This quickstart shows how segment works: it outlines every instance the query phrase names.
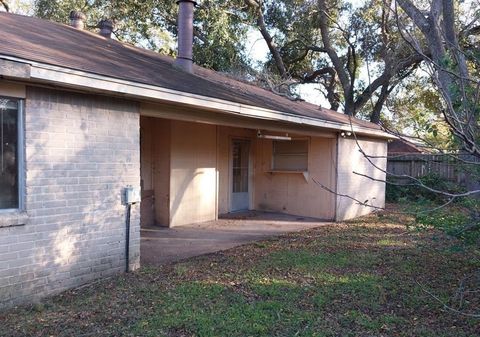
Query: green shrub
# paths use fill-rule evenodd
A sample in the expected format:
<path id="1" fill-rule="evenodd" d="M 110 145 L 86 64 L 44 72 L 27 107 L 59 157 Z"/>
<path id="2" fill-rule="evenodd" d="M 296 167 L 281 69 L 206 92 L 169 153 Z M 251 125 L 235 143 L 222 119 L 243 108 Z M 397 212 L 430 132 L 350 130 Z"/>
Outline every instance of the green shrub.
<path id="1" fill-rule="evenodd" d="M 400 198 L 398 203 L 402 206 L 403 210 L 414 215 L 414 223 L 409 225 L 418 230 L 424 230 L 434 228 L 460 240 L 466 244 L 480 244 L 480 200 L 475 198 L 466 197 L 456 199 L 456 202 L 443 206 L 443 202 L 434 201 L 420 198 L 415 201 Z"/>
<path id="2" fill-rule="evenodd" d="M 387 202 L 397 202 L 401 199 L 416 202 L 420 200 L 426 200 L 444 202 L 448 199 L 446 196 L 440 193 L 433 192 L 422 186 L 420 186 L 413 181 L 408 185 L 395 185 L 395 179 L 387 179 L 386 198 Z M 431 173 L 419 178 L 420 182 L 426 186 L 436 190 L 451 193 L 460 193 L 465 192 L 465 188 L 452 182 L 446 180 L 437 174 L 435 173 Z"/>
<path id="3" fill-rule="evenodd" d="M 457 238 L 468 244 L 475 244 L 480 238 L 480 223 L 478 218 L 471 217 L 464 209 L 455 207 L 449 207 L 445 209 L 437 211 L 425 213 L 420 213 L 416 215 L 415 219 L 417 227 L 432 227 L 440 230 L 446 233 L 446 234 Z"/>
<path id="4" fill-rule="evenodd" d="M 398 186 L 400 185 L 387 184 L 386 195 L 387 202 L 394 202 L 399 204 L 408 212 L 412 213 L 415 218 L 414 227 L 420 230 L 431 228 L 435 228 L 449 235 L 457 238 L 468 244 L 480 243 L 480 199 L 473 197 L 461 197 L 457 198 L 451 203 L 443 207 L 437 208 L 449 201 L 449 197 L 443 194 L 430 191 L 422 186 L 410 185 Z M 465 192 L 465 188 L 444 179 L 437 174 L 429 174 L 418 179 L 423 183 L 423 184 L 436 190 L 457 194 Z"/>

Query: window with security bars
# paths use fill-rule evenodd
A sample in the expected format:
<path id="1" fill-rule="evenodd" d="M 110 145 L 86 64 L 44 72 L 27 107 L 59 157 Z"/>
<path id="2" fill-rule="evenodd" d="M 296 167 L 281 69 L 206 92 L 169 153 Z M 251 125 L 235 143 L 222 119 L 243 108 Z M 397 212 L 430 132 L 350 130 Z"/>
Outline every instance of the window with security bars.
<path id="1" fill-rule="evenodd" d="M 295 171 L 304 172 L 308 171 L 308 150 L 309 144 L 307 139 L 303 139 L 299 140 L 293 140 L 287 141 L 279 140 L 273 141 L 273 152 L 272 169 L 275 171 Z"/>
<path id="2" fill-rule="evenodd" d="M 15 99 L 0 97 L 0 209 L 18 209 L 20 205 L 19 190 L 19 148 L 19 100 Z"/>

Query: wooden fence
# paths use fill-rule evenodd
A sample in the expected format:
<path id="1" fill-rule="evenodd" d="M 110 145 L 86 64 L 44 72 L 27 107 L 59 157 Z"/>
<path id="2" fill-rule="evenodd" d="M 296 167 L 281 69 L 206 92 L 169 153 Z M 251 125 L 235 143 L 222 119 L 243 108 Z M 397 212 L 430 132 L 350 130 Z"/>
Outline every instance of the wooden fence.
<path id="1" fill-rule="evenodd" d="M 396 178 L 392 175 L 406 175 L 418 178 L 430 174 L 435 174 L 446 180 L 463 185 L 471 185 L 472 183 L 476 185 L 479 181 L 471 181 L 471 175 L 466 172 L 465 167 L 465 162 L 474 162 L 480 164 L 480 159 L 470 155 L 463 155 L 455 156 L 432 154 L 410 154 L 406 155 L 392 155 L 388 157 L 387 164 L 387 172 L 391 174 L 389 177 L 390 178 L 407 182 L 409 178 Z"/>

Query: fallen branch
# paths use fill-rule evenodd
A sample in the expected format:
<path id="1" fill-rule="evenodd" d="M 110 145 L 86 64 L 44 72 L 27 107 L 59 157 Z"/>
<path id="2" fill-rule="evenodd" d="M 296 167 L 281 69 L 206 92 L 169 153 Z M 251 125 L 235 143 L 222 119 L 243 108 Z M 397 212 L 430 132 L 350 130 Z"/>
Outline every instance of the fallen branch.
<path id="1" fill-rule="evenodd" d="M 448 305 L 444 302 L 437 296 L 428 290 L 421 284 L 416 280 L 414 281 L 420 286 L 422 290 L 439 303 L 443 306 L 443 308 L 447 310 L 463 316 L 476 318 L 480 318 L 480 313 L 467 313 L 456 309 Z"/>

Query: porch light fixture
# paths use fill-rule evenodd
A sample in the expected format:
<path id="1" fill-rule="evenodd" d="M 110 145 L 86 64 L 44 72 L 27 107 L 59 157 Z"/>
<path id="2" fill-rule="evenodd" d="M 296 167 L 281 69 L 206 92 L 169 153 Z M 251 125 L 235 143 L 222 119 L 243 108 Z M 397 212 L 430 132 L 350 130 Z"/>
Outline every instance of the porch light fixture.
<path id="1" fill-rule="evenodd" d="M 265 139 L 278 140 L 284 140 L 289 141 L 292 139 L 290 136 L 289 137 L 287 132 L 285 136 L 269 135 L 262 134 L 260 130 L 258 130 L 257 133 L 257 138 Z"/>
<path id="2" fill-rule="evenodd" d="M 342 132 L 341 131 L 340 136 L 344 138 L 346 137 L 350 137 L 352 134 L 352 133 L 348 131 L 349 132 Z"/>

